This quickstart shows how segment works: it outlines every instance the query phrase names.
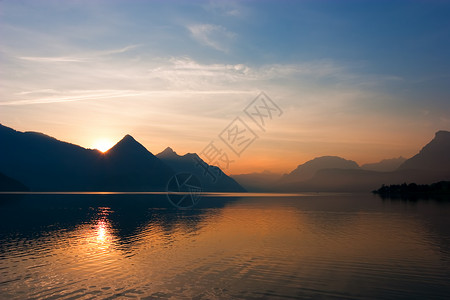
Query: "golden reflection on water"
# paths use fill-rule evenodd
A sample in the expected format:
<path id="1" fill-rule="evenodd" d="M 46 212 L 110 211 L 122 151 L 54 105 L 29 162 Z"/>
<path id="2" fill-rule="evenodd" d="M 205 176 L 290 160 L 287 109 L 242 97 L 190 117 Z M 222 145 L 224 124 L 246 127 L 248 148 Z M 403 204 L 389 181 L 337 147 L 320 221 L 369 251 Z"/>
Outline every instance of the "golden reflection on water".
<path id="1" fill-rule="evenodd" d="M 87 235 L 88 237 L 92 235 L 96 237 L 97 246 L 101 249 L 105 249 L 111 246 L 111 242 L 113 241 L 113 238 L 111 226 L 108 216 L 111 212 L 111 209 L 107 207 L 100 207 L 98 212 L 95 226 L 93 227 L 94 233 L 89 232 Z"/>
<path id="2" fill-rule="evenodd" d="M 107 229 L 105 221 L 101 220 L 102 221 L 98 221 L 97 227 L 97 241 L 101 244 L 105 244 L 105 243 L 107 240 L 107 238 L 111 238 L 110 234 L 107 231 Z"/>
<path id="3" fill-rule="evenodd" d="M 358 298 L 358 295 L 376 295 L 382 290 L 394 296 L 433 280 L 432 286 L 445 287 L 446 271 L 442 264 L 443 257 L 435 240 L 430 239 L 430 233 L 417 216 L 389 211 L 353 210 L 347 211 L 299 208 L 292 200 L 267 200 L 245 198 L 218 208 L 211 208 L 184 212 L 163 210 L 142 212 L 150 215 L 137 225 L 133 221 L 139 214 L 114 211 L 110 206 L 94 207 L 95 212 L 90 219 L 70 230 L 57 230 L 31 242 L 31 248 L 17 245 L 15 251 L 21 250 L 21 260 L 8 259 L 0 261 L 7 270 L 16 270 L 20 275 L 6 274 L 11 279 L 21 275 L 28 279 L 0 286 L 5 296 L 17 299 L 23 298 L 16 291 L 25 291 L 26 298 L 42 298 L 51 297 L 64 298 L 88 296 L 114 297 L 209 298 L 231 298 L 292 297 L 313 295 L 351 297 Z M 131 222 L 131 227 L 117 221 L 117 215 L 123 216 L 122 222 Z"/>

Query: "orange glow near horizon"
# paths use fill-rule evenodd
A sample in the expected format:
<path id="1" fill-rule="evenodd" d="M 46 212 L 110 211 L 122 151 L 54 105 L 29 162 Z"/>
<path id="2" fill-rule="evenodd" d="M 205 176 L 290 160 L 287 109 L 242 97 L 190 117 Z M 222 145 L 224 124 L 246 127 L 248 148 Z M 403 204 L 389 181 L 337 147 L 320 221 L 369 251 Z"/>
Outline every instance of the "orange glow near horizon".
<path id="1" fill-rule="evenodd" d="M 114 142 L 108 139 L 98 139 L 100 140 L 96 140 L 92 147 L 93 148 L 98 150 L 104 153 L 105 152 L 111 148 L 113 145 L 114 147 Z"/>
<path id="2" fill-rule="evenodd" d="M 438 128 L 423 128 L 410 132 L 403 130 L 398 132 L 394 131 L 389 132 L 372 130 L 370 135 L 362 131 L 356 131 L 344 130 L 340 132 L 329 130 L 334 134 L 323 135 L 321 130 L 313 136 L 301 136 L 297 138 L 276 140 L 278 133 L 272 133 L 268 130 L 257 142 L 253 144 L 238 158 L 223 144 L 216 143 L 234 160 L 224 172 L 229 175 L 233 175 L 267 171 L 274 173 L 288 173 L 294 170 L 297 166 L 317 157 L 330 155 L 337 156 L 354 161 L 360 165 L 367 163 L 374 163 L 383 159 L 394 158 L 401 156 L 409 158 L 418 153 L 420 149 L 432 140 Z M 200 153 L 209 141 L 209 136 L 214 136 L 215 130 L 210 134 L 205 134 L 206 138 L 201 137 L 193 141 L 186 137 L 182 129 L 175 130 L 170 134 L 162 135 L 156 130 L 135 129 L 119 126 L 108 127 L 104 125 L 84 123 L 80 126 L 65 125 L 60 127 L 44 126 L 37 124 L 17 126 L 13 123 L 3 123 L 4 125 L 23 132 L 32 130 L 46 134 L 62 141 L 105 152 L 122 139 L 125 134 L 130 134 L 149 151 L 156 155 L 169 146 L 181 156 L 187 153 Z M 92 127 L 99 131 L 88 130 Z M 401 134 L 401 139 L 397 136 Z M 218 131 L 221 127 L 217 126 Z"/>

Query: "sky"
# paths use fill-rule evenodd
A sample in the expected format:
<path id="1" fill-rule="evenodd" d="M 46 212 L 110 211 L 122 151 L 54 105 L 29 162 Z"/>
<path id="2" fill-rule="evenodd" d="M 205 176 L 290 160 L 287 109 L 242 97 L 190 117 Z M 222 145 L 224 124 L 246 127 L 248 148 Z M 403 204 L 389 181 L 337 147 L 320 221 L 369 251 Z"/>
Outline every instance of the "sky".
<path id="1" fill-rule="evenodd" d="M 318 156 L 335 155 L 363 164 L 400 156 L 411 157 L 433 138 L 435 131 L 450 129 L 450 1 L 154 1 L 55 1 L 22 1 L 2 0 L 0 4 L 0 123 L 20 131 L 36 131 L 88 148 L 111 146 L 128 133 L 156 155 L 170 145 L 178 154 L 197 152 L 206 160 L 214 153 L 220 156 L 225 173 L 234 174 L 265 171 L 289 172 L 298 165 Z M 260 92 L 267 97 L 261 102 Z"/>

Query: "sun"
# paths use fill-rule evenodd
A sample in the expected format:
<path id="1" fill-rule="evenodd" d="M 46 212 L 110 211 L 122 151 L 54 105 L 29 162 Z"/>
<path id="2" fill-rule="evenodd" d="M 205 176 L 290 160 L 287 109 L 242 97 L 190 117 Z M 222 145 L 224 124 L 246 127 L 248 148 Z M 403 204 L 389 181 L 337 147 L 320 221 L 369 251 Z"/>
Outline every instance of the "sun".
<path id="1" fill-rule="evenodd" d="M 93 148 L 96 149 L 97 149 L 102 152 L 105 152 L 111 148 L 114 144 L 114 143 L 107 139 L 99 139 L 93 144 Z"/>

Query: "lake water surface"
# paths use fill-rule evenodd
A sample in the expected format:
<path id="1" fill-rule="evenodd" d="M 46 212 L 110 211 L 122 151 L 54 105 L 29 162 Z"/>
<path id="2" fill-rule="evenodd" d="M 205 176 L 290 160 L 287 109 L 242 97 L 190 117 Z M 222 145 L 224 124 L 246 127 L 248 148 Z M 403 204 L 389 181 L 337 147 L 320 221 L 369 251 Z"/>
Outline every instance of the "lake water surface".
<path id="1" fill-rule="evenodd" d="M 127 298 L 158 299 L 328 299 L 336 298 L 357 299 L 387 299 L 398 298 L 411 299 L 450 298 L 450 202 L 423 201 L 411 202 L 384 200 L 371 195 L 327 194 L 285 196 L 273 195 L 234 197 L 227 195 L 204 196 L 193 209 L 181 210 L 171 207 L 165 195 L 125 194 L 110 195 L 74 194 L 4 195 L 0 196 L 0 299 L 104 299 Z"/>

